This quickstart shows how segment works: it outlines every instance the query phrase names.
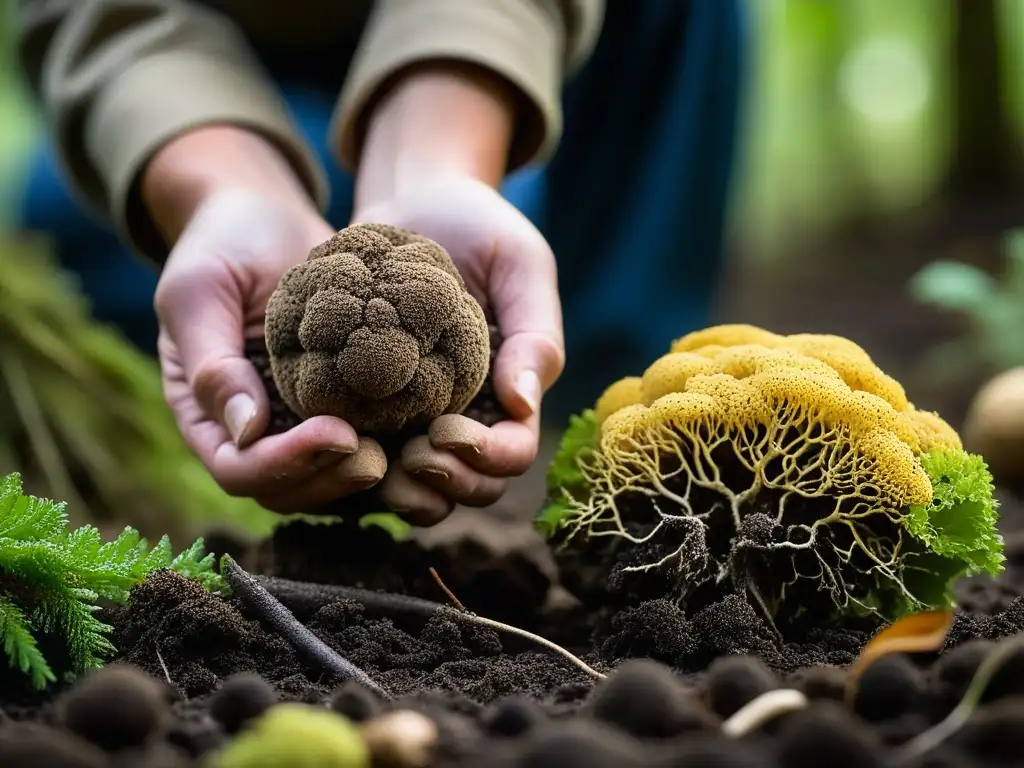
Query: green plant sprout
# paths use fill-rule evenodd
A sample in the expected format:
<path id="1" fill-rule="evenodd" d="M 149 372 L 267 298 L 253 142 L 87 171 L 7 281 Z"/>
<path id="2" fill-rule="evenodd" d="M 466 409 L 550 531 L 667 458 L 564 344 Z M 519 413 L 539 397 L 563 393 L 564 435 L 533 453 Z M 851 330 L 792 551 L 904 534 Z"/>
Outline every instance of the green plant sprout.
<path id="1" fill-rule="evenodd" d="M 66 503 L 23 494 L 20 474 L 13 473 L 0 480 L 0 640 L 11 667 L 29 676 L 33 687 L 40 690 L 58 678 L 39 646 L 40 635 L 61 637 L 66 647 L 68 662 L 63 678 L 69 681 L 89 670 L 103 665 L 103 659 L 115 650 L 107 637 L 113 629 L 97 617 L 99 599 L 122 603 L 128 599 L 130 590 L 157 569 L 169 568 L 198 581 L 211 591 L 226 592 L 227 584 L 214 569 L 214 554 L 205 554 L 201 538 L 174 558 L 169 537 L 163 536 L 152 550 L 136 530 L 127 526 L 114 540 L 104 543 L 97 528 L 87 525 L 69 531 Z"/>
<path id="2" fill-rule="evenodd" d="M 937 346 L 930 352 L 925 364 L 928 374 L 947 380 L 960 377 L 965 371 L 983 369 L 1004 370 L 1024 364 L 1024 343 L 1018 340 L 1024 323 L 1024 230 L 1012 230 L 1004 238 L 1005 269 L 1001 280 L 971 265 L 953 260 L 938 260 L 924 267 L 911 278 L 909 289 L 912 297 L 919 302 L 963 314 L 969 322 L 969 332 L 963 337 Z"/>
<path id="3" fill-rule="evenodd" d="M 952 605 L 951 583 L 964 574 L 998 574 L 1004 563 L 992 478 L 982 457 L 964 452 L 958 434 L 937 415 L 914 408 L 897 382 L 880 371 L 860 347 L 841 337 L 804 334 L 782 337 L 751 326 L 717 326 L 682 337 L 640 377 L 629 377 L 611 385 L 594 407 L 573 420 L 548 471 L 549 501 L 536 518 L 537 529 L 561 551 L 608 558 L 608 590 L 649 597 L 672 596 L 682 604 L 703 604 L 732 592 L 742 592 L 773 628 L 812 616 L 814 622 L 853 615 L 889 621 L 912 611 Z"/>

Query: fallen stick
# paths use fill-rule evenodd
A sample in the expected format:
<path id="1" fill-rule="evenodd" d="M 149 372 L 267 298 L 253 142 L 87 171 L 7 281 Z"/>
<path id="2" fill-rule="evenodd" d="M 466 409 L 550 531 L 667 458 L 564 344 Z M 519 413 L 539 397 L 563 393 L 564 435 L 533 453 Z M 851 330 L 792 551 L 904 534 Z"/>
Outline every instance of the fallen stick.
<path id="1" fill-rule="evenodd" d="M 342 680 L 354 680 L 383 698 L 390 700 L 391 696 L 367 674 L 336 652 L 299 621 L 271 594 L 251 575 L 243 569 L 227 554 L 221 560 L 221 572 L 233 590 L 251 612 L 265 621 L 298 651 Z"/>

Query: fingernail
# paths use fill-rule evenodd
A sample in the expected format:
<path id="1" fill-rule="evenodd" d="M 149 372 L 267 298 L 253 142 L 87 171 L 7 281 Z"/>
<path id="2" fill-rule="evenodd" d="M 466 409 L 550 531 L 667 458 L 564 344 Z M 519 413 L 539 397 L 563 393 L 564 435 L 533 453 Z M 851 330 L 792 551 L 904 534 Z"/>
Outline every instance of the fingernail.
<path id="1" fill-rule="evenodd" d="M 525 370 L 518 375 L 515 384 L 515 388 L 520 397 L 524 400 L 530 409 L 531 413 L 536 413 L 539 407 L 539 403 L 541 394 L 541 388 L 539 379 L 536 373 L 532 370 Z"/>
<path id="2" fill-rule="evenodd" d="M 345 457 L 352 454 L 351 452 L 334 449 L 324 449 L 317 454 L 314 460 L 313 464 L 316 468 L 321 469 L 331 466 L 338 463 Z"/>
<path id="3" fill-rule="evenodd" d="M 248 395 L 244 393 L 239 393 L 229 399 L 225 407 L 224 415 L 226 426 L 236 446 L 242 447 L 242 442 L 246 435 L 247 430 L 255 418 L 257 407 L 255 401 Z"/>

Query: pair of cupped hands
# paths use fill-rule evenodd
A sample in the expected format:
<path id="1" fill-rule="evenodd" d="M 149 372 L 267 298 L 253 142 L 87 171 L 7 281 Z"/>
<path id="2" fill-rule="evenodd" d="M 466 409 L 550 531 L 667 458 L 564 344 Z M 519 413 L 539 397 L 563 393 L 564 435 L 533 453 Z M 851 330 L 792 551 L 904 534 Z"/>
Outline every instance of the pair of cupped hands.
<path id="1" fill-rule="evenodd" d="M 335 234 L 309 198 L 293 185 L 232 183 L 197 194 L 196 205 L 169 212 L 165 219 L 181 218 L 178 232 L 172 224 L 162 227 L 173 244 L 158 285 L 155 304 L 160 323 L 159 352 L 165 394 L 182 435 L 219 484 L 231 495 L 251 497 L 268 509 L 283 513 L 307 511 L 377 485 L 382 502 L 415 525 L 431 525 L 445 518 L 456 505 L 485 506 L 501 498 L 509 478 L 523 473 L 538 456 L 540 398 L 561 372 L 564 358 L 560 308 L 553 255 L 541 233 L 491 186 L 469 178 L 450 177 L 356 212 L 352 223 L 374 222 L 410 230 L 436 241 L 448 251 L 474 296 L 493 313 L 504 338 L 494 369 L 495 392 L 511 418 L 489 427 L 457 414 L 441 416 L 432 423 L 427 434 L 410 440 L 389 464 L 377 441 L 358 435 L 346 421 L 330 416 L 315 416 L 282 434 L 264 436 L 269 422 L 269 401 L 261 380 L 244 353 L 245 339 L 262 336 L 266 303 L 286 270 L 305 260 L 310 250 Z"/>

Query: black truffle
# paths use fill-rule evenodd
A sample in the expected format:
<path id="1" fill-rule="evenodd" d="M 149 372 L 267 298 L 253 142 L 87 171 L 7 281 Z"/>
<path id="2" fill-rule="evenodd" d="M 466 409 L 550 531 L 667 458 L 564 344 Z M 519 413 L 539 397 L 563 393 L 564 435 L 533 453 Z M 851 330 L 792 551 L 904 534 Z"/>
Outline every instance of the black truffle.
<path id="1" fill-rule="evenodd" d="M 168 710 L 165 687 L 158 681 L 137 668 L 122 664 L 115 664 L 88 674 L 62 695 L 59 702 L 60 717 L 67 728 L 108 751 L 141 746 L 158 730 Z"/>
<path id="2" fill-rule="evenodd" d="M 281 279 L 266 308 L 266 338 L 275 384 L 288 407 L 302 418 L 329 414 L 346 420 L 361 434 L 386 434 L 424 425 L 443 414 L 462 412 L 482 387 L 490 365 L 490 334 L 483 310 L 472 296 L 446 250 L 429 239 L 383 225 L 365 224 L 348 227 L 311 251 L 307 261 L 290 269 Z"/>
<path id="3" fill-rule="evenodd" d="M 214 694 L 210 706 L 210 713 L 213 718 L 221 723 L 227 733 L 232 734 L 238 733 L 248 722 L 259 717 L 278 701 L 278 697 L 274 690 L 259 675 L 252 673 L 241 673 L 227 678 L 220 689 Z"/>
<path id="4" fill-rule="evenodd" d="M 605 681 L 596 687 L 587 703 L 587 709 L 594 718 L 610 723 L 639 738 L 667 738 L 683 732 L 711 727 L 713 720 L 696 701 L 672 670 L 662 664 L 649 660 L 626 661 Z"/>
<path id="5" fill-rule="evenodd" d="M 727 718 L 763 693 L 778 687 L 778 679 L 757 657 L 746 655 L 734 655 L 722 657 L 714 661 L 709 668 L 706 683 L 707 691 L 706 696 L 710 709 L 722 717 Z"/>
<path id="6" fill-rule="evenodd" d="M 370 719 L 381 711 L 381 702 L 377 695 L 356 681 L 347 681 L 338 687 L 331 695 L 328 702 L 329 708 L 354 722 L 363 722 Z"/>
<path id="7" fill-rule="evenodd" d="M 925 691 L 925 679 L 922 673 L 905 654 L 894 653 L 883 656 L 863 670 L 858 680 L 853 707 L 855 712 L 865 720 L 876 722 L 898 718 L 921 710 Z"/>
<path id="8" fill-rule="evenodd" d="M 826 759 L 831 768 L 881 768 L 883 764 L 884 749 L 871 732 L 851 714 L 837 703 L 822 701 L 812 707 L 796 713 L 787 718 L 776 743 L 777 761 L 782 768 L 819 768 Z"/>
<path id="9" fill-rule="evenodd" d="M 538 705 L 528 698 L 521 696 L 510 696 L 500 700 L 484 711 L 481 717 L 481 723 L 488 732 L 499 737 L 515 737 L 520 736 L 531 730 L 539 723 L 544 721 L 546 717 Z"/>

